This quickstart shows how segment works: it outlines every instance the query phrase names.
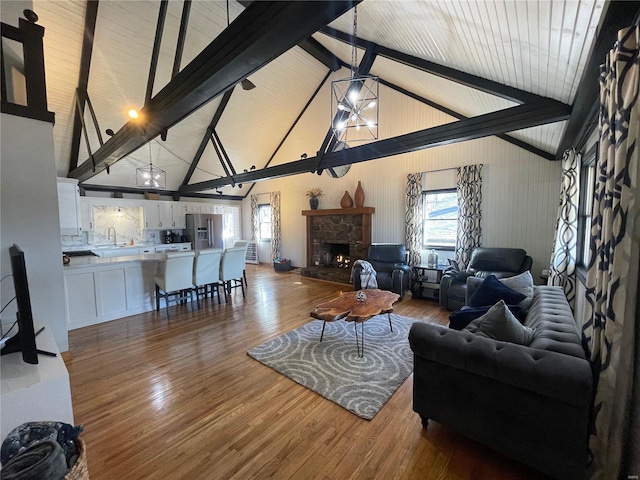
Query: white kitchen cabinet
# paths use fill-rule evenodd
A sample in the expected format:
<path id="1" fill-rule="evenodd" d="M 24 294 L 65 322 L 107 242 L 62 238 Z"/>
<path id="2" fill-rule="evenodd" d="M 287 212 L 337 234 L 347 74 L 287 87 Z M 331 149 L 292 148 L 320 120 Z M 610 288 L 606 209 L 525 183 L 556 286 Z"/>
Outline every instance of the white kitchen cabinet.
<path id="1" fill-rule="evenodd" d="M 191 214 L 198 213 L 202 213 L 201 210 L 201 205 L 198 203 L 188 203 L 186 204 L 187 208 L 187 212 L 185 213 Z"/>
<path id="2" fill-rule="evenodd" d="M 101 270 L 96 272 L 97 300 L 98 314 L 100 317 L 109 316 L 122 316 L 127 310 L 125 278 L 125 268 L 121 267 Z"/>
<path id="3" fill-rule="evenodd" d="M 92 199 L 88 197 L 80 197 L 80 210 L 81 226 L 81 230 L 87 232 L 93 232 L 95 227 L 93 210 L 94 204 Z"/>
<path id="4" fill-rule="evenodd" d="M 142 247 L 138 248 L 138 254 L 152 254 L 156 253 L 156 251 L 155 247 L 151 246 L 153 247 Z"/>
<path id="5" fill-rule="evenodd" d="M 95 279 L 93 271 L 73 271 L 65 270 L 65 274 L 64 278 L 68 316 L 68 326 L 72 326 L 75 323 L 79 323 L 81 318 L 82 326 L 94 323 L 98 316 L 96 297 Z"/>
<path id="6" fill-rule="evenodd" d="M 215 210 L 215 206 L 216 205 L 203 203 L 200 207 L 201 211 L 200 213 L 212 214 L 217 213 Z"/>
<path id="7" fill-rule="evenodd" d="M 79 201 L 79 194 L 78 179 L 57 178 L 58 203 L 59 211 L 60 235 L 79 235 L 81 225 Z"/>
<path id="8" fill-rule="evenodd" d="M 164 253 L 172 251 L 177 251 L 181 250 L 179 244 L 162 244 L 164 245 L 159 245 L 155 247 L 155 253 Z"/>
<path id="9" fill-rule="evenodd" d="M 145 201 L 143 208 L 143 222 L 144 228 L 149 229 L 157 229 L 161 228 L 160 225 L 159 211 L 158 207 L 157 202 L 153 201 Z"/>
<path id="10" fill-rule="evenodd" d="M 143 247 L 135 247 L 123 246 L 125 247 L 103 248 L 95 249 L 94 251 L 99 257 L 103 258 L 107 258 L 127 256 L 138 255 Z M 152 250 L 144 253 L 155 253 L 155 247 L 145 247 L 144 250 Z"/>
<path id="11" fill-rule="evenodd" d="M 145 310 L 149 305 L 153 305 L 154 301 L 154 288 L 155 284 L 152 279 L 155 271 L 155 266 L 147 263 L 142 263 L 140 266 L 136 265 L 130 265 L 125 270 L 126 302 L 127 310 L 132 311 Z"/>
<path id="12" fill-rule="evenodd" d="M 155 248 L 155 253 L 165 253 L 169 251 L 188 251 L 192 249 L 191 243 L 183 243 L 167 244 L 157 245 Z"/>
<path id="13" fill-rule="evenodd" d="M 172 206 L 170 202 L 158 202 L 159 220 L 158 228 L 165 229 L 171 229 L 173 226 L 173 215 Z"/>
<path id="14" fill-rule="evenodd" d="M 145 229 L 182 229 L 186 228 L 186 215 L 188 211 L 186 203 L 176 203 L 161 201 L 147 201 L 143 207 L 144 225 Z"/>
<path id="15" fill-rule="evenodd" d="M 184 203 L 175 203 L 171 205 L 172 211 L 172 224 L 173 228 L 178 229 L 186 229 L 186 223 L 187 205 Z"/>

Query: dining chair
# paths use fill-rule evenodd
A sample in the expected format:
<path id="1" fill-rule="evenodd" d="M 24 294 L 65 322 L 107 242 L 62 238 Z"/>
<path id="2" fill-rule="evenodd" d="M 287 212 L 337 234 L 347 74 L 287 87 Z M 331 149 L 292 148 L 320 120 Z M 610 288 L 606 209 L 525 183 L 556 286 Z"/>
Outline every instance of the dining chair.
<path id="1" fill-rule="evenodd" d="M 187 301 L 187 291 L 190 298 L 192 312 L 193 310 L 193 268 L 195 252 L 191 251 L 178 251 L 165 253 L 165 260 L 161 265 L 161 269 L 160 273 L 154 276 L 156 299 L 156 311 L 160 310 L 160 297 L 164 298 L 167 311 L 167 317 L 170 318 L 169 309 L 169 300 L 172 295 L 176 301 Z"/>
<path id="2" fill-rule="evenodd" d="M 207 298 L 209 288 L 211 291 L 211 295 L 213 299 L 214 287 L 218 298 L 218 304 L 221 304 L 219 292 L 220 272 L 220 264 L 223 250 L 219 248 L 214 248 L 197 251 L 196 254 L 193 267 L 193 285 L 195 285 L 197 305 L 200 310 L 200 292 L 204 293 L 204 298 Z"/>
<path id="3" fill-rule="evenodd" d="M 225 292 L 225 302 L 227 302 L 227 294 L 231 295 L 231 289 L 239 287 L 242 289 L 243 298 L 245 298 L 245 292 L 243 280 L 243 273 L 245 262 L 245 247 L 233 247 L 225 249 L 220 264 L 220 280 L 222 281 Z"/>
<path id="4" fill-rule="evenodd" d="M 243 277 L 245 286 L 248 286 L 246 276 L 246 253 L 249 243 L 249 241 L 241 240 L 234 242 L 234 248 L 239 247 L 244 247 L 245 251 L 245 267 L 243 267 Z"/>

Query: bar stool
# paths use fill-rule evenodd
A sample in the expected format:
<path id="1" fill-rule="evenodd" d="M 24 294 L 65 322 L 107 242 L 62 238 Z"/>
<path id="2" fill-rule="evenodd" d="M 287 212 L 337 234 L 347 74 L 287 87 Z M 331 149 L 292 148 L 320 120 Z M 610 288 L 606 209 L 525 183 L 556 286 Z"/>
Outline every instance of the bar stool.
<path id="1" fill-rule="evenodd" d="M 199 297 L 202 289 L 206 299 L 208 292 L 210 286 L 211 294 L 213 299 L 213 292 L 214 286 L 218 299 L 218 304 L 220 304 L 219 287 L 220 275 L 219 277 L 220 264 L 223 250 L 219 248 L 201 250 L 196 253 L 193 269 L 193 284 L 195 287 L 198 310 L 200 307 Z"/>
<path id="2" fill-rule="evenodd" d="M 245 262 L 245 247 L 232 247 L 225 250 L 222 257 L 220 265 L 220 279 L 223 283 L 223 288 L 225 291 L 225 303 L 227 300 L 227 294 L 231 295 L 231 289 L 234 288 L 241 287 L 243 296 L 245 299 L 245 293 L 243 279 L 243 273 Z"/>
<path id="3" fill-rule="evenodd" d="M 244 247 L 245 253 L 245 266 L 246 264 L 246 253 L 249 243 L 249 241 L 241 240 L 234 242 L 234 248 L 239 247 Z M 243 274 L 244 282 L 245 286 L 248 286 L 246 276 L 246 267 L 244 267 L 243 270 Z"/>
<path id="4" fill-rule="evenodd" d="M 192 312 L 193 310 L 193 268 L 195 253 L 192 251 L 181 251 L 177 252 L 167 252 L 162 272 L 154 277 L 156 297 L 156 311 L 160 310 L 160 297 L 164 298 L 167 311 L 167 317 L 170 318 L 169 309 L 169 298 L 172 296 L 181 301 L 187 299 L 186 293 L 189 292 Z"/>

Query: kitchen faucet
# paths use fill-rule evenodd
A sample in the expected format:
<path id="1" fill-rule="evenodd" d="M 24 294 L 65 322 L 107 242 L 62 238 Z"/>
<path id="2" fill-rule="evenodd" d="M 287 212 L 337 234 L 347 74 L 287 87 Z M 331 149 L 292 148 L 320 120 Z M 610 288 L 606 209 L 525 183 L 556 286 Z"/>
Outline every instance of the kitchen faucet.
<path id="1" fill-rule="evenodd" d="M 114 247 L 117 243 L 117 238 L 116 231 L 114 227 L 109 227 L 108 230 L 108 241 L 111 237 L 111 230 L 113 230 L 114 242 Z"/>

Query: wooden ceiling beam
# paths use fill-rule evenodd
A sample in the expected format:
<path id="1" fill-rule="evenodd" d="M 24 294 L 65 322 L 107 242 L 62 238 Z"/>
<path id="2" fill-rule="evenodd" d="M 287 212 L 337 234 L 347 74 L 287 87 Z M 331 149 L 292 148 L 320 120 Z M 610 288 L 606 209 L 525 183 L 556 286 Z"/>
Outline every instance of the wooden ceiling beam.
<path id="1" fill-rule="evenodd" d="M 150 65 L 145 97 L 145 106 L 148 104 L 152 97 L 153 89 L 157 68 L 157 66 L 160 50 L 168 6 L 168 0 L 161 0 L 158 16 Z"/>
<path id="2" fill-rule="evenodd" d="M 347 65 L 343 62 L 335 55 L 310 36 L 302 41 L 297 45 L 302 49 L 329 68 L 333 71 L 339 70 L 343 66 Z M 252 3 L 252 0 L 238 0 L 238 2 L 246 8 Z"/>
<path id="3" fill-rule="evenodd" d="M 459 120 L 470 118 L 430 100 L 427 99 L 416 94 L 385 80 L 380 78 L 380 84 L 384 85 L 398 92 L 440 111 Z M 516 138 L 506 134 L 497 134 L 496 136 L 501 139 L 526 150 L 548 160 L 555 160 L 555 154 L 548 152 Z"/>
<path id="4" fill-rule="evenodd" d="M 82 117 L 84 113 L 85 102 L 87 97 L 87 89 L 92 55 L 93 45 L 99 2 L 98 0 L 89 0 L 86 7 L 82 48 L 81 53 L 78 83 L 76 91 L 80 97 L 81 112 L 74 108 L 74 119 L 70 149 L 69 166 L 70 171 L 75 169 L 78 164 L 79 151 L 82 132 Z"/>
<path id="5" fill-rule="evenodd" d="M 306 52 L 329 68 L 332 72 L 339 70 L 342 66 L 348 67 L 348 65 L 340 60 L 340 59 L 312 37 L 308 37 L 300 42 L 298 46 Z"/>
<path id="6" fill-rule="evenodd" d="M 570 114 L 570 107 L 557 102 L 550 101 L 522 105 L 410 133 L 335 152 L 326 153 L 322 158 L 324 168 L 353 164 L 455 143 L 499 134 L 528 127 L 566 120 Z M 251 172 L 241 173 L 230 178 L 223 178 L 192 184 L 181 188 L 180 193 L 186 193 L 218 188 L 231 184 L 232 180 L 236 183 L 247 183 L 299 174 L 314 171 L 317 163 L 317 157 L 304 159 Z"/>
<path id="7" fill-rule="evenodd" d="M 172 72 L 172 79 L 179 73 L 184 49 L 191 6 L 191 0 L 185 0 L 183 6 L 179 31 L 176 47 Z"/>
<path id="8" fill-rule="evenodd" d="M 232 88 L 225 92 L 220 103 L 217 108 L 211 121 L 204 134 L 198 149 L 182 182 L 181 187 L 188 184 L 202 156 L 207 145 L 211 138 L 211 136 L 228 104 L 234 89 Z"/>
<path id="9" fill-rule="evenodd" d="M 197 193 L 188 193 L 182 194 L 178 191 L 168 190 L 151 190 L 147 188 L 138 188 L 91 184 L 82 184 L 81 189 L 88 191 L 94 191 L 115 193 L 138 194 L 142 195 L 149 192 L 156 193 L 165 196 L 169 196 L 175 199 L 179 199 L 180 196 L 192 198 L 217 199 L 241 201 L 244 197 L 243 196 L 233 195 Z"/>
<path id="10" fill-rule="evenodd" d="M 226 29 L 215 39 L 186 67 L 145 105 L 141 112 L 142 124 L 130 120 L 94 154 L 96 169 L 87 161 L 70 172 L 69 177 L 76 178 L 82 183 L 128 155 L 202 106 L 223 93 L 359 3 L 362 0 L 338 0 L 329 2 L 291 1 L 262 1 L 253 3 Z"/>
<path id="11" fill-rule="evenodd" d="M 318 94 L 322 87 L 330 77 L 332 72 L 329 70 L 314 92 L 296 118 L 271 155 L 269 159 L 263 168 L 265 168 L 269 166 L 289 136 L 302 117 L 306 111 Z M 245 195 L 245 199 L 249 195 L 253 188 L 255 184 L 251 184 L 248 191 Z M 300 157 L 308 155 L 306 153 L 302 153 Z"/>
<path id="12" fill-rule="evenodd" d="M 373 42 L 354 37 L 350 34 L 326 26 L 320 32 L 333 38 L 349 44 L 356 42 L 357 46 L 367 49 L 375 46 L 379 55 L 423 71 L 446 79 L 508 100 L 519 104 L 544 101 L 556 101 L 551 99 L 528 92 L 442 65 L 386 47 L 378 45 Z"/>

